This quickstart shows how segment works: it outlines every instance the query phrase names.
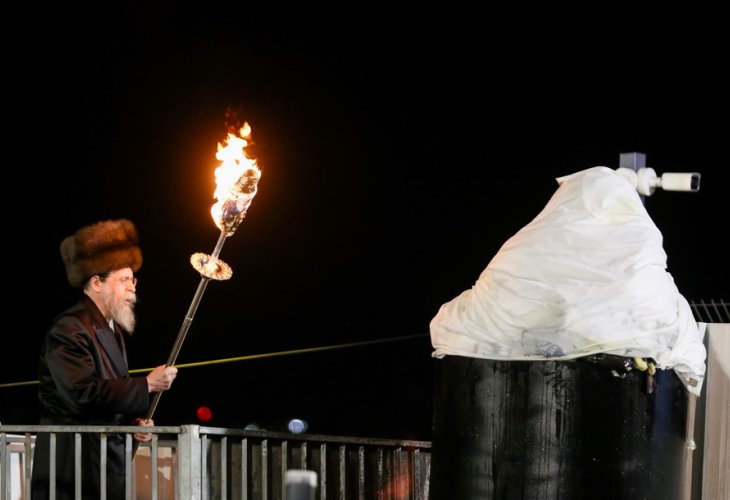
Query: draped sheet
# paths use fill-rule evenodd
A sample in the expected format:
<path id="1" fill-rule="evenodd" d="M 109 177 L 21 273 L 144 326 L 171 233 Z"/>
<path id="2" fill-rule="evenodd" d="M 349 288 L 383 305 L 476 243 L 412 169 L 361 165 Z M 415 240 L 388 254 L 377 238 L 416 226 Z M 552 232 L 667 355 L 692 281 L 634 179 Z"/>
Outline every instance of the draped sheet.
<path id="1" fill-rule="evenodd" d="M 706 325 L 695 321 L 688 303 L 678 290 L 667 268 L 661 233 L 650 218 L 634 186 L 616 171 L 606 167 L 594 167 L 557 179 L 559 187 L 541 212 L 528 224 L 506 241 L 489 263 L 473 286 L 442 306 L 429 324 L 434 357 L 453 355 L 502 360 L 562 360 L 602 353 L 631 357 L 653 358 L 659 369 L 673 369 L 690 392 L 699 395 L 704 377 L 706 353 L 703 340 Z"/>

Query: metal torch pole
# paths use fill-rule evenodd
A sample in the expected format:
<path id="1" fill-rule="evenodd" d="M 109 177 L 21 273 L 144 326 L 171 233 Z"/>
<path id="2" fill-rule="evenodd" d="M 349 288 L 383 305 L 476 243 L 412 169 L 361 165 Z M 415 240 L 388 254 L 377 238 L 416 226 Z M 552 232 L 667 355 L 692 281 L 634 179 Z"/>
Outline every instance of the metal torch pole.
<path id="1" fill-rule="evenodd" d="M 167 367 L 173 366 L 181 349 L 183 343 L 203 294 L 206 288 L 209 278 L 201 275 L 201 280 L 196 291 L 187 313 L 182 324 L 170 355 L 166 363 Z M 146 416 L 146 420 L 152 418 L 163 392 L 156 392 Z"/>
<path id="2" fill-rule="evenodd" d="M 183 321 L 169 357 L 166 363 L 167 367 L 173 366 L 178 356 L 185 338 L 201 300 L 210 279 L 215 276 L 211 271 L 210 275 L 203 274 L 205 263 L 199 271 L 201 275 L 201 279 L 188 310 Z M 215 248 L 207 263 L 211 263 L 215 266 L 219 265 L 218 257 L 226 239 L 226 234 L 222 230 Z M 152 418 L 160 400 L 162 392 L 156 392 L 151 403 L 145 418 L 148 420 Z M 133 458 L 139 445 L 139 441 L 135 441 L 134 445 Z"/>

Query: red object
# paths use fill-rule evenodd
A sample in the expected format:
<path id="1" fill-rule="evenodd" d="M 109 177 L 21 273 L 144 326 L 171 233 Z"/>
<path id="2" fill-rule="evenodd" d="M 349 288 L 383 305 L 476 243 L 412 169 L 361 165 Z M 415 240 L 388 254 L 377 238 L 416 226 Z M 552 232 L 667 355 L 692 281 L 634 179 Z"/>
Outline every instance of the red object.
<path id="1" fill-rule="evenodd" d="M 196 413 L 199 420 L 205 422 L 209 421 L 212 417 L 212 412 L 209 408 L 205 406 L 202 406 L 198 408 Z"/>

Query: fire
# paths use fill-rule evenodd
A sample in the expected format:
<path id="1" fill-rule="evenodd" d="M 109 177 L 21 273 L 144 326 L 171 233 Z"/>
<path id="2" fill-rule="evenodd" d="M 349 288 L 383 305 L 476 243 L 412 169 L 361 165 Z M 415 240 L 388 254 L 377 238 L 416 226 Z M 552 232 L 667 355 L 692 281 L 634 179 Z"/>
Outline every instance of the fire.
<path id="1" fill-rule="evenodd" d="M 245 152 L 251 138 L 251 127 L 245 122 L 237 133 L 229 132 L 226 139 L 223 143 L 219 143 L 216 158 L 222 163 L 215 169 L 216 186 L 214 197 L 217 201 L 211 208 L 211 213 L 216 225 L 227 237 L 233 234 L 245 216 L 253 198 L 256 194 L 258 182 L 261 174 L 255 160 L 248 157 Z"/>

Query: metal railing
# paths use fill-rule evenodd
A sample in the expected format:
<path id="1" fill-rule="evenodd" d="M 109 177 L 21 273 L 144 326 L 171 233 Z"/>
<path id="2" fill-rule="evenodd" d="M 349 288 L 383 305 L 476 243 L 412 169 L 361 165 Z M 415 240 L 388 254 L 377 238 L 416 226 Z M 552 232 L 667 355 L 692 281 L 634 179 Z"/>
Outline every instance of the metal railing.
<path id="1" fill-rule="evenodd" d="M 280 433 L 187 425 L 176 427 L 152 427 L 153 440 L 140 446 L 137 456 L 132 453 L 132 434 L 140 429 L 135 426 L 78 426 L 0 425 L 0 500 L 29 499 L 34 440 L 37 432 L 50 433 L 52 444 L 59 433 L 73 433 L 77 438 L 76 455 L 80 453 L 80 434 L 95 433 L 103 439 L 109 433 L 125 434 L 126 464 L 126 498 L 164 499 L 279 500 L 286 498 L 286 471 L 293 469 L 315 471 L 318 478 L 317 499 L 360 500 L 370 499 L 427 500 L 429 492 L 431 442 Z M 80 461 L 77 461 L 76 481 L 81 482 Z"/>
<path id="2" fill-rule="evenodd" d="M 713 300 L 706 301 L 701 299 L 697 301 L 694 300 L 689 302 L 695 318 L 696 322 L 713 323 L 730 323 L 730 303 L 721 299 L 717 301 Z"/>

